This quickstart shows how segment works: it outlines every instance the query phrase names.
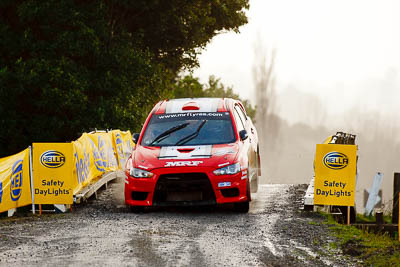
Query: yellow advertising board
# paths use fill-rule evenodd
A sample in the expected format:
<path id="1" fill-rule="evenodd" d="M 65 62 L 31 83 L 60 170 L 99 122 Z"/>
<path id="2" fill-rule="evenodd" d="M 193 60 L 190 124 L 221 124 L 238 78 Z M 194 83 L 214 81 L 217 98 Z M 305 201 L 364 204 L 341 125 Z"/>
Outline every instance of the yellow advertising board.
<path id="1" fill-rule="evenodd" d="M 121 145 L 122 145 L 118 139 L 118 145 L 114 139 L 118 132 L 122 142 L 125 135 L 117 129 L 116 131 L 108 132 L 84 133 L 77 141 L 72 142 L 73 146 L 74 163 L 73 168 L 73 182 L 72 186 L 74 195 L 81 190 L 81 189 L 97 179 L 106 172 L 110 171 L 114 171 L 120 168 L 118 162 L 118 156 L 121 152 L 121 160 L 123 155 L 124 149 Z"/>
<path id="2" fill-rule="evenodd" d="M 130 131 L 115 130 L 110 132 L 98 132 L 89 134 L 85 133 L 77 140 L 71 143 L 34 143 L 32 160 L 33 168 L 30 164 L 30 152 L 29 148 L 15 155 L 0 159 L 0 212 L 32 204 L 32 194 L 35 204 L 73 204 L 73 196 L 84 187 L 100 178 L 105 172 L 118 170 L 124 167 L 125 163 L 132 151 L 134 145 Z M 30 176 L 31 166 L 33 175 L 32 180 Z"/>
<path id="3" fill-rule="evenodd" d="M 73 142 L 74 163 L 73 172 L 73 193 L 75 194 L 85 186 L 89 184 L 93 179 L 93 178 L 100 177 L 105 171 L 103 167 L 103 162 L 100 156 L 97 146 L 93 142 L 87 133 L 84 133 L 79 139 Z"/>
<path id="4" fill-rule="evenodd" d="M 120 169 L 124 164 L 126 160 L 125 157 L 122 138 L 121 133 L 119 130 L 114 130 L 112 131 L 113 139 L 113 145 L 117 153 L 118 165 Z"/>
<path id="5" fill-rule="evenodd" d="M 357 145 L 322 144 L 317 144 L 315 160 L 315 176 L 314 199 L 314 205 L 321 205 L 354 206 L 355 194 L 355 185 L 357 153 Z"/>
<path id="6" fill-rule="evenodd" d="M 93 148 L 93 153 L 95 160 L 95 164 L 98 169 L 104 172 L 110 171 L 114 171 L 118 169 L 118 164 L 116 155 L 118 155 L 114 148 L 113 143 L 113 132 L 97 132 L 99 133 L 89 134 L 88 135 L 94 145 Z"/>
<path id="7" fill-rule="evenodd" d="M 113 137 L 113 145 L 117 153 L 119 169 L 124 168 L 126 162 L 132 152 L 132 148 L 134 145 L 130 131 L 123 132 L 123 131 L 118 130 L 114 130 L 112 131 Z"/>
<path id="8" fill-rule="evenodd" d="M 11 209 L 28 205 L 32 203 L 31 188 L 30 178 L 29 159 L 29 153 L 30 155 L 29 148 L 15 155 L 0 159 L 0 213 Z"/>
<path id="9" fill-rule="evenodd" d="M 121 135 L 123 151 L 124 153 L 125 161 L 128 159 L 132 152 L 135 145 L 133 142 L 132 137 L 132 135 L 130 131 L 121 132 Z M 119 167 L 124 168 L 125 163 L 121 166 Z"/>
<path id="10" fill-rule="evenodd" d="M 34 195 L 35 204 L 73 204 L 73 190 L 72 186 L 73 174 L 72 170 L 73 166 L 73 150 L 72 143 L 33 143 L 33 173 Z"/>

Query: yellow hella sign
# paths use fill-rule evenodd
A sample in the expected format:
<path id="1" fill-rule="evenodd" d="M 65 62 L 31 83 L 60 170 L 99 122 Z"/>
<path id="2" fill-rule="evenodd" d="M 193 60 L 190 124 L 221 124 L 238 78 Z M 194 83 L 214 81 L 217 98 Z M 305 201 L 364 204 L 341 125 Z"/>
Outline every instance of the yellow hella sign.
<path id="1" fill-rule="evenodd" d="M 323 161 L 324 165 L 329 168 L 332 169 L 337 170 L 345 168 L 348 164 L 349 161 L 347 156 L 345 154 L 335 151 L 336 152 L 331 152 L 325 155 Z"/>
<path id="2" fill-rule="evenodd" d="M 35 204 L 73 204 L 73 192 L 72 188 L 73 182 L 73 147 L 72 143 L 33 143 L 33 174 L 34 194 Z"/>
<path id="3" fill-rule="evenodd" d="M 0 158 L 0 213 L 11 209 L 28 205 L 32 203 L 29 169 L 29 158 L 30 150 L 29 148 L 17 154 L 4 158 Z"/>
<path id="4" fill-rule="evenodd" d="M 315 174 L 314 205 L 321 205 L 354 206 L 355 192 L 356 163 L 357 159 L 356 153 L 358 148 L 354 145 L 319 144 L 316 146 L 315 167 Z"/>
<path id="5" fill-rule="evenodd" d="M 61 152 L 53 150 L 47 150 L 49 151 L 45 151 L 40 157 L 40 161 L 43 166 L 50 168 L 57 168 L 63 166 L 65 162 L 65 156 Z"/>

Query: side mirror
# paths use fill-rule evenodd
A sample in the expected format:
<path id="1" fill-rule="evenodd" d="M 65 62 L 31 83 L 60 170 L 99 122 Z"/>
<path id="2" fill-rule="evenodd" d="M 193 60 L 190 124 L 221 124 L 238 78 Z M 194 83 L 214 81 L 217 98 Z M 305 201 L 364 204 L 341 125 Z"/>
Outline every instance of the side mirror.
<path id="1" fill-rule="evenodd" d="M 243 141 L 247 139 L 248 137 L 247 131 L 245 130 L 241 130 L 239 133 L 239 134 L 241 141 Z"/>
<path id="2" fill-rule="evenodd" d="M 134 133 L 132 139 L 135 144 L 137 144 L 140 134 L 138 133 Z"/>

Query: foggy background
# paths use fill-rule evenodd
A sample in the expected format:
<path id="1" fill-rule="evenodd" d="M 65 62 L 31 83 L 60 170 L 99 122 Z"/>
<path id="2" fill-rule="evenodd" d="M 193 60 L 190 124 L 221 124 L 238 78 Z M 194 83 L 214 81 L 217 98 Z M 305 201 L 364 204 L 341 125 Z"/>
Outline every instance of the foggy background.
<path id="1" fill-rule="evenodd" d="M 280 0 L 250 0 L 249 23 L 240 29 L 240 34 L 229 33 L 219 35 L 213 39 L 200 58 L 200 67 L 194 74 L 205 83 L 211 74 L 221 78 L 221 82 L 232 87 L 241 97 L 249 99 L 257 108 L 257 128 L 260 136 L 264 183 L 308 183 L 313 175 L 314 146 L 339 131 L 355 134 L 359 160 L 358 164 L 359 176 L 356 193 L 357 211 L 363 212 L 363 190 L 371 187 L 376 172 L 383 172 L 383 201 L 389 211 L 393 194 L 393 172 L 400 172 L 400 39 L 398 32 L 400 23 L 400 2 L 393 0 L 376 1 L 372 0 L 330 0 L 326 1 L 312 0 Z"/>
<path id="2" fill-rule="evenodd" d="M 261 183 L 287 183 L 292 184 L 309 182 L 313 175 L 313 163 L 316 144 L 321 143 L 328 137 L 339 131 L 355 134 L 358 147 L 358 169 L 359 175 L 356 190 L 357 212 L 363 212 L 364 204 L 364 190 L 371 187 L 376 172 L 384 172 L 384 178 L 382 183 L 383 203 L 385 211 L 391 212 L 393 193 L 393 172 L 400 172 L 400 126 L 398 116 L 392 116 L 376 111 L 368 111 L 359 107 L 344 111 L 339 109 L 333 114 L 329 114 L 322 100 L 314 94 L 301 92 L 293 85 L 289 85 L 280 93 L 276 93 L 276 84 L 270 69 L 274 67 L 270 65 L 261 76 L 260 68 L 254 78 L 258 81 L 255 88 L 257 97 L 257 114 L 256 125 L 260 136 L 263 179 Z M 388 89 L 395 90 L 398 85 L 393 83 L 393 87 Z M 269 83 L 259 81 L 264 79 L 270 79 Z M 382 81 L 384 87 L 386 82 Z M 364 96 L 360 94 L 360 99 Z"/>

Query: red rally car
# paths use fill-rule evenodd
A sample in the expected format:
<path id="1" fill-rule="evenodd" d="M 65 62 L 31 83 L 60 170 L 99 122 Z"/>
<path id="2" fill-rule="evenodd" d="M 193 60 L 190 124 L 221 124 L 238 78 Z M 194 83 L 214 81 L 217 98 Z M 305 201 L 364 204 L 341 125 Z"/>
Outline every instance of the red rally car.
<path id="1" fill-rule="evenodd" d="M 140 134 L 134 134 L 133 138 L 136 146 L 126 164 L 125 171 L 126 176 L 125 185 L 125 202 L 134 211 L 139 211 L 148 206 L 168 206 L 211 205 L 227 203 L 234 203 L 234 208 L 239 212 L 248 212 L 252 192 L 256 192 L 258 188 L 258 177 L 261 173 L 260 168 L 260 159 L 257 132 L 240 101 L 228 98 L 188 98 L 161 101 L 155 105 L 148 117 Z"/>

